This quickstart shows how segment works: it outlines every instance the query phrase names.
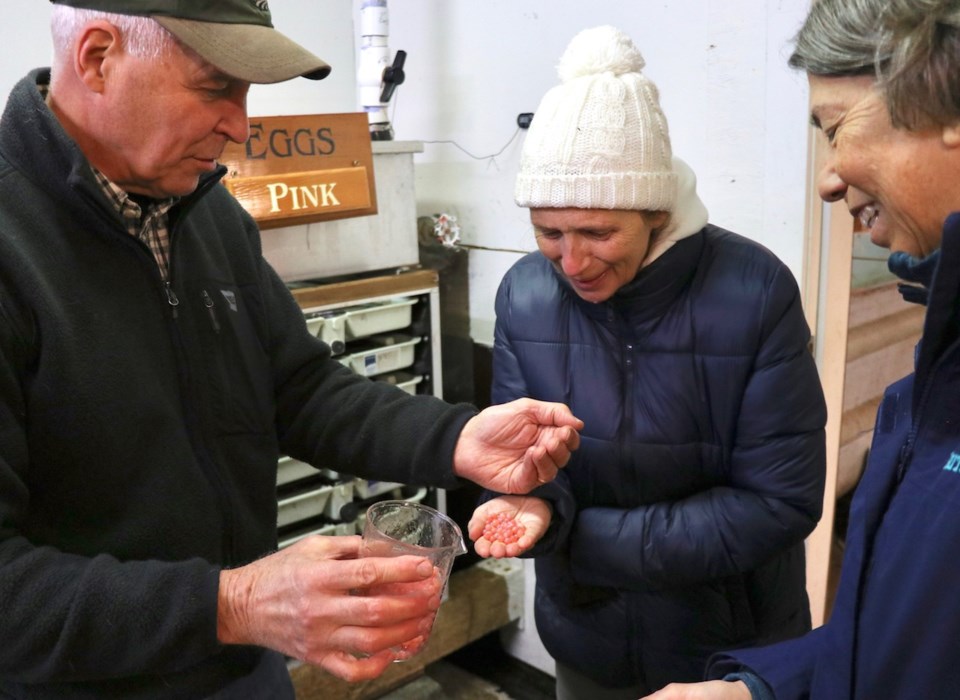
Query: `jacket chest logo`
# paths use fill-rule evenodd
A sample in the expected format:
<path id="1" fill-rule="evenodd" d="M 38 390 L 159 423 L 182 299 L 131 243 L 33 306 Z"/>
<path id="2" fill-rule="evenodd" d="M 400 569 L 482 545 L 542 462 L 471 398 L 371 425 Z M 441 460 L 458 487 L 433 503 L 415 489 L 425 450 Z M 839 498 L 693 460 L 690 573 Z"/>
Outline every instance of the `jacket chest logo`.
<path id="1" fill-rule="evenodd" d="M 221 293 L 224 298 L 227 302 L 229 307 L 232 312 L 237 312 L 238 310 L 236 296 L 233 291 L 221 289 Z"/>
<path id="2" fill-rule="evenodd" d="M 943 468 L 946 471 L 950 471 L 954 473 L 960 472 L 960 455 L 953 451 Z"/>

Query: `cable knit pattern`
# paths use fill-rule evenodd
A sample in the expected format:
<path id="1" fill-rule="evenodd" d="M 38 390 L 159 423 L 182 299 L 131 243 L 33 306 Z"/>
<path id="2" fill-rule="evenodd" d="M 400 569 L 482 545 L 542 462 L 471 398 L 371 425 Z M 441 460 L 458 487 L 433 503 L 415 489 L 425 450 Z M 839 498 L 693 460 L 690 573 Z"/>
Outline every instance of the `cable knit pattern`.
<path id="1" fill-rule="evenodd" d="M 583 31 L 572 40 L 560 62 L 559 73 L 563 82 L 546 93 L 534 116 L 524 144 L 514 197 L 519 206 L 553 208 L 565 207 L 659 211 L 673 211 L 677 195 L 677 177 L 671 163 L 671 149 L 667 121 L 660 107 L 657 87 L 640 72 L 645 63 L 638 49 L 628 37 L 612 27 L 604 26 Z"/>

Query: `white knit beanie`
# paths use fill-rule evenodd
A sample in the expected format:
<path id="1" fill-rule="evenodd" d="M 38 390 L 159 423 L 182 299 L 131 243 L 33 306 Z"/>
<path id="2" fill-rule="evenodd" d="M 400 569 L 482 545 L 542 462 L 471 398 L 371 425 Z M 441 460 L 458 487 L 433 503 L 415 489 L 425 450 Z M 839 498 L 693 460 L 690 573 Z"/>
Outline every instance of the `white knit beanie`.
<path id="1" fill-rule="evenodd" d="M 660 108 L 657 87 L 641 73 L 646 61 L 630 38 L 612 26 L 603 26 L 582 31 L 573 38 L 557 66 L 562 83 L 547 92 L 537 109 L 525 140 L 515 190 L 516 204 L 533 208 L 556 208 L 613 209 L 648 211 L 673 211 L 677 195 L 677 177 L 671 165 L 671 147 L 666 119 Z"/>

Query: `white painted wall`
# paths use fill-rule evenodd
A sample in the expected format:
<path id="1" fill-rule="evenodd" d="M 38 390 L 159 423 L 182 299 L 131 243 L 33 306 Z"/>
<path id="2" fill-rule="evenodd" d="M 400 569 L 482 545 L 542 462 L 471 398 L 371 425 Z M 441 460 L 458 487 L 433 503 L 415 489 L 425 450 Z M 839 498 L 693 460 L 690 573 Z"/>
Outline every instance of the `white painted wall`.
<path id="1" fill-rule="evenodd" d="M 474 246 L 470 260 L 471 330 L 477 342 L 492 342 L 494 292 L 504 271 L 524 252 L 534 248 L 526 211 L 513 205 L 512 190 L 523 134 L 516 134 L 516 114 L 535 110 L 542 94 L 558 82 L 554 68 L 569 39 L 582 28 L 610 23 L 631 34 L 646 58 L 646 74 L 658 84 L 676 152 L 699 174 L 701 195 L 711 212 L 711 221 L 761 242 L 782 258 L 799 278 L 802 272 L 806 153 L 806 87 L 803 78 L 784 67 L 790 39 L 799 26 L 808 3 L 791 0 L 413 0 L 391 0 L 391 48 L 407 50 L 407 82 L 397 90 L 391 110 L 397 139 L 425 141 L 425 151 L 416 158 L 418 215 L 447 212 L 458 217 L 465 243 Z M 271 4 L 276 25 L 334 65 L 332 76 L 319 83 L 299 80 L 277 86 L 256 86 L 250 94 L 250 114 L 263 115 L 354 111 L 357 107 L 354 64 L 358 43 L 354 29 L 360 0 L 274 0 Z M 30 67 L 49 64 L 48 2 L 18 0 L 17 20 L 0 26 L 5 58 L 0 67 L 0 94 L 4 95 Z M 548 671 L 552 668 L 529 619 L 512 637 L 511 648 L 517 656 Z M 470 158 L 461 148 L 479 157 L 504 151 L 495 158 Z"/>
<path id="2" fill-rule="evenodd" d="M 424 140 L 425 152 L 417 158 L 418 215 L 447 212 L 458 217 L 465 243 L 475 247 L 470 258 L 471 328 L 477 342 L 492 341 L 493 296 L 504 270 L 523 252 L 534 248 L 525 211 L 513 205 L 512 190 L 523 134 L 516 134 L 516 115 L 534 110 L 544 92 L 557 83 L 555 65 L 570 38 L 582 28 L 610 23 L 632 35 L 647 60 L 646 74 L 658 84 L 676 152 L 693 166 L 713 222 L 764 243 L 783 259 L 799 278 L 802 270 L 804 186 L 806 155 L 806 90 L 804 78 L 784 67 L 790 40 L 805 12 L 806 3 L 782 0 L 392 0 L 390 48 L 407 50 L 407 82 L 397 90 L 391 112 L 397 139 Z M 354 27 L 360 0 L 275 0 L 271 3 L 276 25 L 334 65 L 332 76 L 319 83 L 300 80 L 252 89 L 249 105 L 252 116 L 357 110 L 354 61 L 358 50 Z M 0 96 L 30 67 L 49 64 L 48 2 L 21 2 L 17 21 L 0 27 L 6 58 L 0 66 Z M 501 151 L 496 158 L 473 159 L 460 149 L 482 157 Z"/>
<path id="3" fill-rule="evenodd" d="M 647 59 L 646 74 L 657 83 L 671 130 L 675 153 L 688 161 L 699 175 L 701 193 L 713 221 L 763 243 L 781 257 L 799 278 L 802 266 L 806 152 L 806 81 L 785 66 L 790 40 L 803 18 L 806 3 L 766 0 L 529 0 L 395 0 L 391 4 L 391 48 L 408 50 L 407 83 L 398 89 L 392 116 L 398 139 L 451 140 L 476 156 L 498 153 L 515 133 L 517 113 L 535 110 L 543 93 L 558 82 L 554 68 L 569 39 L 582 28 L 611 23 L 631 35 Z M 519 254 L 500 251 L 527 251 L 534 248 L 526 211 L 513 205 L 512 191 L 523 133 L 500 156 L 476 161 L 451 144 L 427 144 L 418 161 L 417 189 L 420 215 L 448 212 L 458 217 L 465 243 L 489 249 L 470 252 L 472 335 L 479 343 L 492 341 L 492 301 L 499 279 Z"/>

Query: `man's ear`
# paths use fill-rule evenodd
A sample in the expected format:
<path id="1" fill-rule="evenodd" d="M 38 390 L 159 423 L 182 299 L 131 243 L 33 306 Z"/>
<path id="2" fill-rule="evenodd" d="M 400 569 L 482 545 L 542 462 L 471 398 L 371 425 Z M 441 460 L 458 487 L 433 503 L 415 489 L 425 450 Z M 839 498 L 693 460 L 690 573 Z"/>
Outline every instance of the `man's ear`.
<path id="1" fill-rule="evenodd" d="M 960 147 L 960 122 L 951 124 L 942 127 L 942 141 L 947 148 L 955 148 Z"/>
<path id="2" fill-rule="evenodd" d="M 77 41 L 74 57 L 74 68 L 79 79 L 93 92 L 99 93 L 103 91 L 105 81 L 109 73 L 111 60 L 122 54 L 122 40 L 118 29 L 108 22 L 98 21 L 86 25 Z"/>

